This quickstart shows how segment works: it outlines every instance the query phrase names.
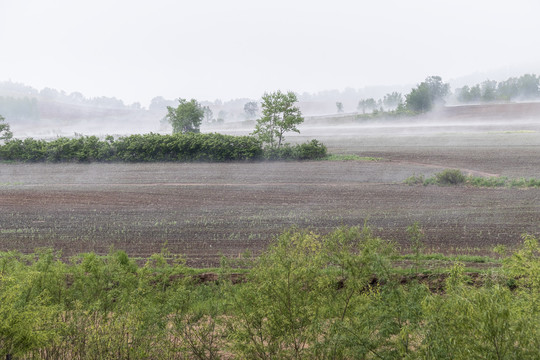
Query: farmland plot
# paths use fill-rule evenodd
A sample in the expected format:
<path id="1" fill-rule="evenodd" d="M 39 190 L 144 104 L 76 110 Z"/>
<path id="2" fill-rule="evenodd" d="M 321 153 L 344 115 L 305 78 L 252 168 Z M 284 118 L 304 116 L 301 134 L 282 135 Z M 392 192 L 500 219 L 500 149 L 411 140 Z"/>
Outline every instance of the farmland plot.
<path id="1" fill-rule="evenodd" d="M 65 256 L 87 251 L 106 253 L 112 245 L 134 256 L 146 257 L 165 246 L 173 252 L 185 254 L 190 265 L 205 266 L 218 264 L 220 255 L 237 256 L 246 250 L 257 254 L 278 234 L 292 225 L 327 232 L 341 225 L 361 225 L 367 221 L 379 235 L 395 240 L 407 251 L 406 227 L 417 220 L 425 230 L 427 250 L 455 254 L 488 254 L 495 244 L 518 245 L 523 232 L 540 234 L 540 189 L 413 186 L 404 185 L 402 181 L 413 174 L 429 176 L 446 168 L 456 168 L 477 176 L 540 177 L 540 126 L 532 123 L 514 125 L 455 126 L 451 128 L 411 127 L 377 129 L 365 127 L 321 129 L 304 128 L 301 136 L 288 138 L 296 142 L 315 137 L 327 144 L 331 153 L 343 153 L 374 157 L 380 160 L 233 163 L 65 164 L 0 164 L 0 249 L 31 252 L 38 247 L 49 246 L 62 250 Z"/>

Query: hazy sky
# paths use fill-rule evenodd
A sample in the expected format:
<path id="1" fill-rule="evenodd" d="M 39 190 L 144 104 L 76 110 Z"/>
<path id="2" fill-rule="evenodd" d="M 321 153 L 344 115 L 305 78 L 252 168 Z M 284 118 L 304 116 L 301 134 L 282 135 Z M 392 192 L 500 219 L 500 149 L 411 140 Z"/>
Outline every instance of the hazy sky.
<path id="1" fill-rule="evenodd" d="M 314 92 L 327 89 L 360 88 L 365 86 L 417 83 L 429 75 L 440 75 L 446 80 L 476 72 L 526 64 L 540 64 L 540 0 L 499 1 L 495 0 L 381 0 L 359 1 L 273 0 L 269 1 L 243 0 L 172 1 L 162 0 L 0 0 L 0 81 L 11 80 L 39 88 L 50 87 L 70 92 L 79 91 L 86 96 L 115 96 L 129 103 L 138 101 L 145 105 L 155 96 L 193 98 L 204 100 L 240 98 L 257 98 L 265 92 L 277 89 Z"/>

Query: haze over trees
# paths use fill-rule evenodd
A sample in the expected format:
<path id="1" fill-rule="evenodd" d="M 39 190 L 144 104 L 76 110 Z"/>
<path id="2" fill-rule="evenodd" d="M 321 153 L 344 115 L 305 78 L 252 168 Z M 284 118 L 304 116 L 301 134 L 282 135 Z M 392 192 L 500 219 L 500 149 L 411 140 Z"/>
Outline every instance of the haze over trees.
<path id="1" fill-rule="evenodd" d="M 406 100 L 406 107 L 411 110 L 417 112 L 426 112 L 432 109 L 436 105 L 440 105 L 444 104 L 444 99 L 448 94 L 450 90 L 449 84 L 442 82 L 442 78 L 439 76 L 431 76 L 421 83 L 408 94 L 405 96 Z"/>
<path id="2" fill-rule="evenodd" d="M 368 111 L 370 112 L 377 108 L 377 103 L 374 98 L 369 98 L 367 99 L 362 99 L 359 101 L 357 109 L 363 113 L 364 114 Z"/>
<path id="3" fill-rule="evenodd" d="M 395 92 L 391 92 L 393 93 L 386 94 L 383 99 L 382 102 L 384 106 L 385 109 L 389 110 L 393 110 L 399 107 L 400 104 L 403 104 L 403 98 L 401 93 Z"/>
<path id="4" fill-rule="evenodd" d="M 204 116 L 204 110 L 201 106 L 194 98 L 189 101 L 181 98 L 177 100 L 179 103 L 176 108 L 169 106 L 167 107 L 168 113 L 166 116 L 173 128 L 173 133 L 199 133 L 202 120 Z"/>
<path id="5" fill-rule="evenodd" d="M 282 146 L 285 133 L 290 131 L 299 133 L 300 132 L 296 126 L 302 123 L 304 119 L 299 108 L 295 104 L 297 101 L 297 96 L 292 92 L 283 93 L 279 90 L 272 93 L 265 93 L 262 98 L 262 117 L 257 120 L 256 128 L 252 134 L 259 138 L 263 143 L 267 144 L 272 148 L 279 148 Z"/>
<path id="6" fill-rule="evenodd" d="M 246 115 L 246 118 L 249 120 L 255 119 L 258 115 L 259 111 L 258 103 L 254 101 L 249 101 L 251 102 L 247 102 L 244 106 L 244 111 Z"/>
<path id="7" fill-rule="evenodd" d="M 471 103 L 499 101 L 528 100 L 535 100 L 540 98 L 540 77 L 533 74 L 526 74 L 519 77 L 511 77 L 504 81 L 499 82 L 492 80 L 488 80 L 470 87 L 466 85 L 456 90 L 455 94 L 458 101 L 462 103 Z"/>

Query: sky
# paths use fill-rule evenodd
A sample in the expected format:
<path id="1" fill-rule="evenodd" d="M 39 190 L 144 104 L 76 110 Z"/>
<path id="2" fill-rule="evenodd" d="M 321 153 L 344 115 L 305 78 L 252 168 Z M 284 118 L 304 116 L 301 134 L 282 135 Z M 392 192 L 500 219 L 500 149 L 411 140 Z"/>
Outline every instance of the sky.
<path id="1" fill-rule="evenodd" d="M 207 0 L 191 1 L 177 0 L 0 0 L 0 81 L 10 80 L 39 88 L 50 87 L 70 93 L 77 91 L 88 97 L 104 96 L 117 97 L 128 104 L 139 102 L 146 107 L 154 96 L 162 96 L 168 99 L 193 98 L 200 100 L 247 98 L 257 99 L 266 91 L 314 92 L 331 89 L 362 88 L 367 86 L 414 84 L 433 74 L 447 80 L 471 74 L 512 67 L 539 69 L 540 0 L 500 0 L 397 0 L 357 1 L 279 0 L 266 1 L 246 0 Z"/>

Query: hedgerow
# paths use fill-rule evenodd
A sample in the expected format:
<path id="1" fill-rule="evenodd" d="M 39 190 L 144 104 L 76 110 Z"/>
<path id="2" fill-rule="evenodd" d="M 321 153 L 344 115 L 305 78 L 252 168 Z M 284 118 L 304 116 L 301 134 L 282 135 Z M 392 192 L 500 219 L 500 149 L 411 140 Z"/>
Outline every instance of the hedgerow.
<path id="1" fill-rule="evenodd" d="M 286 159 L 304 160 L 320 158 L 326 156 L 326 147 L 322 144 L 315 140 L 307 143 L 293 146 L 285 145 L 278 149 L 265 150 L 259 140 L 251 136 L 232 136 L 215 133 L 207 134 L 194 133 L 165 135 L 152 133 L 141 135 L 132 135 L 115 139 L 108 135 L 103 141 L 95 136 L 83 136 L 75 138 L 60 137 L 52 141 L 38 140 L 32 138 L 10 140 L 0 147 L 0 160 L 9 161 L 36 162 L 91 162 L 95 161 L 104 162 L 135 162 L 200 161 L 215 162 L 269 159 L 273 160 Z"/>

